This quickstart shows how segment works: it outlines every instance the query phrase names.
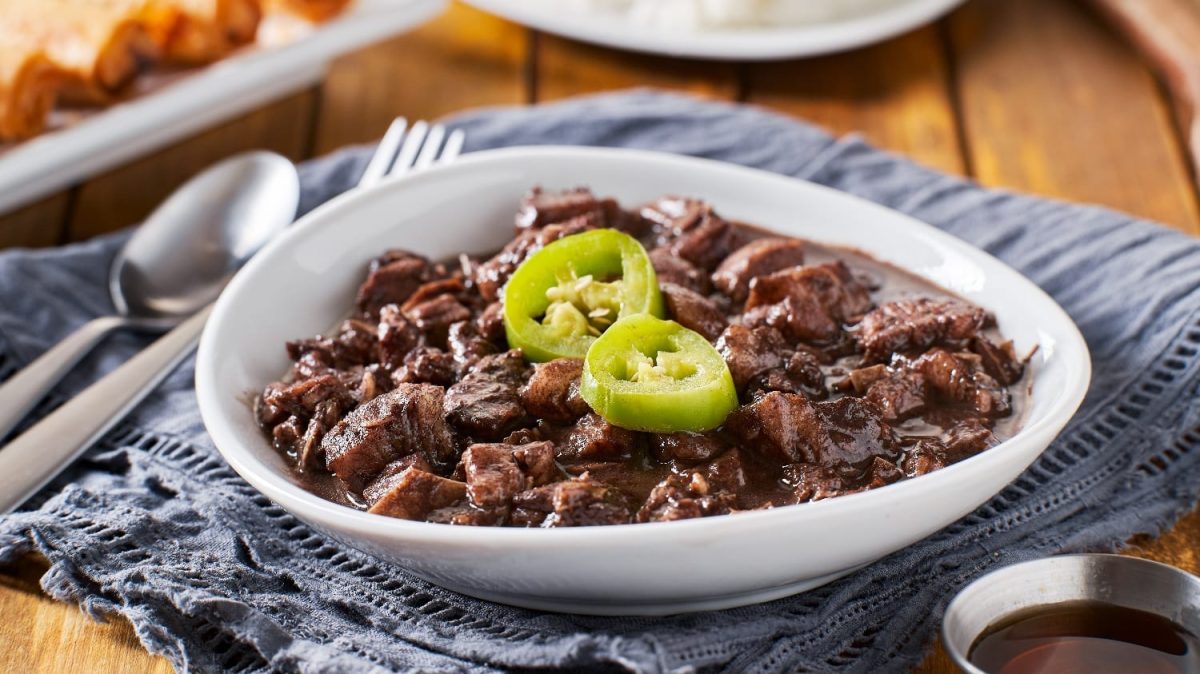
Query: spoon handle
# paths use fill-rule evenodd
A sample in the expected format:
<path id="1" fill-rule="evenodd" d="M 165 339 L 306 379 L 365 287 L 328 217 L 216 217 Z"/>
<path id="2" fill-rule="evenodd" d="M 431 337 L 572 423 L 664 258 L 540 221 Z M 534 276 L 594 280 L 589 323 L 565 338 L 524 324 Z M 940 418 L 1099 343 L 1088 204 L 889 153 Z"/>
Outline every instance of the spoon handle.
<path id="1" fill-rule="evenodd" d="M 209 305 L 157 340 L 144 350 L 73 398 L 0 450 L 0 515 L 12 511 L 64 469 L 79 455 L 122 419 L 174 369 L 195 347 L 211 309 Z"/>
<path id="2" fill-rule="evenodd" d="M 0 439 L 7 437 L 26 415 L 61 379 L 68 371 L 102 339 L 112 331 L 125 325 L 127 319 L 117 316 L 105 316 L 91 320 L 13 376 L 0 387 Z"/>

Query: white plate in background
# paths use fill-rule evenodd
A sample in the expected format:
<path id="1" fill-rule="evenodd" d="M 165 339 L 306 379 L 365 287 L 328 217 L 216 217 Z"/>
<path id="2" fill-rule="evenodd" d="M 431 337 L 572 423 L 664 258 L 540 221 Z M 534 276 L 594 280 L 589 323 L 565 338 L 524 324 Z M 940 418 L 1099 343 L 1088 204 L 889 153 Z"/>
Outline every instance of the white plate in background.
<path id="1" fill-rule="evenodd" d="M 547 0 L 464 0 L 478 8 L 542 31 L 619 49 L 684 57 L 741 61 L 772 60 L 812 56 L 842 51 L 882 41 L 933 21 L 961 4 L 965 0 L 895 0 L 893 4 L 864 14 L 831 21 L 800 25 L 668 31 L 637 25 L 620 17 L 574 11 L 548 11 Z M 832 0 L 793 0 L 797 2 L 827 2 Z"/>
<path id="2" fill-rule="evenodd" d="M 330 60 L 355 49 L 402 32 L 442 12 L 446 0 L 358 0 L 342 15 L 317 26 L 288 24 L 281 20 L 263 22 L 261 41 L 211 65 L 178 71 L 169 75 L 150 73 L 135 85 L 145 92 L 136 94 L 129 100 L 86 114 L 56 112 L 56 128 L 27 141 L 0 147 L 0 213 L 7 212 L 120 164 L 318 82 Z"/>

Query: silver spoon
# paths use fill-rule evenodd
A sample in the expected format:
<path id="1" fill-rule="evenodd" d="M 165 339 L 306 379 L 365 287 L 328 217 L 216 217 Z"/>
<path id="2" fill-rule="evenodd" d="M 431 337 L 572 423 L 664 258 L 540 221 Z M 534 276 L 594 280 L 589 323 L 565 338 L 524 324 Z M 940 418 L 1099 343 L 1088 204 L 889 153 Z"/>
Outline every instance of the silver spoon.
<path id="1" fill-rule="evenodd" d="M 0 439 L 4 438 L 77 362 L 110 332 L 123 328 L 165 332 L 214 300 L 234 272 L 273 234 L 295 217 L 299 188 L 295 168 L 285 158 L 266 152 L 253 152 L 230 158 L 197 175 L 172 194 L 144 222 L 116 256 L 109 273 L 109 291 L 118 315 L 98 317 L 87 323 L 0 386 Z"/>
<path id="2" fill-rule="evenodd" d="M 127 303 L 132 295 L 127 289 L 138 287 L 139 316 L 183 322 L 138 354 L 53 412 L 0 450 L 0 515 L 17 507 L 73 461 L 149 393 L 190 353 L 200 336 L 214 300 L 234 272 L 262 246 L 294 220 L 299 200 L 299 178 L 293 165 L 281 156 L 259 151 L 235 157 L 214 166 L 183 186 L 151 217 L 155 224 L 150 234 L 139 233 L 118 259 L 114 276 Z M 190 308 L 193 313 L 187 318 L 183 312 Z"/>

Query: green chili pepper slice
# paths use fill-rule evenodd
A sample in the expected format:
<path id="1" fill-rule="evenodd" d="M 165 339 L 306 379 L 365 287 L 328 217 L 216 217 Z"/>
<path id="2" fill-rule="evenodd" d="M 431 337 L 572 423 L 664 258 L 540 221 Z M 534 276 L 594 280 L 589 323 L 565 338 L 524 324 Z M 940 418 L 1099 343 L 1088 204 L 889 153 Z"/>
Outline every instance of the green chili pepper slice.
<path id="1" fill-rule="evenodd" d="M 618 319 L 630 315 L 647 313 L 662 316 L 663 303 L 654 269 L 643 247 L 633 237 L 613 229 L 597 229 L 562 238 L 534 253 L 514 272 L 504 289 L 504 322 L 509 346 L 522 349 L 528 360 L 542 362 L 565 357 L 582 359 L 596 338 Z"/>
<path id="2" fill-rule="evenodd" d="M 717 428 L 738 405 L 737 392 L 730 372 L 721 354 L 701 335 L 674 322 L 647 315 L 636 315 L 620 319 L 593 343 L 585 359 L 580 388 L 583 399 L 608 422 L 627 429 L 653 432 L 702 431 Z"/>

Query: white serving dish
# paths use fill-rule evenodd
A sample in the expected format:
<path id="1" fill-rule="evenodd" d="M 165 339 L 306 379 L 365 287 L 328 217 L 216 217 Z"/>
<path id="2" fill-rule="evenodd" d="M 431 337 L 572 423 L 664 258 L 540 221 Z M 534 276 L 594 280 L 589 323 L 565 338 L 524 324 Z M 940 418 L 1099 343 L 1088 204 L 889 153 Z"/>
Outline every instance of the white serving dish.
<path id="1" fill-rule="evenodd" d="M 546 147 L 505 149 L 469 155 L 452 164 L 341 196 L 313 212 L 259 254 L 236 276 L 218 301 L 200 345 L 195 381 L 204 422 L 219 450 L 241 476 L 288 511 L 347 544 L 396 563 L 437 584 L 478 597 L 527 607 L 597 614 L 659 614 L 730 607 L 777 598 L 815 587 L 927 536 L 976 508 L 1021 473 L 1055 437 L 1083 400 L 1091 376 L 1087 346 L 1070 318 L 1038 287 L 997 260 L 951 236 L 901 214 L 831 189 L 765 172 L 707 160 L 633 150 Z M 522 193 L 538 183 L 550 189 L 586 185 L 629 206 L 668 193 L 705 197 L 725 216 L 800 237 L 852 246 L 912 271 L 995 312 L 1001 329 L 1022 353 L 1038 346 L 1030 367 L 1033 385 L 1025 426 L 1015 437 L 977 456 L 925 476 L 866 492 L 812 503 L 696 520 L 569 529 L 516 529 L 458 527 L 380 517 L 337 505 L 301 489 L 255 424 L 247 399 L 288 369 L 283 341 L 323 332 L 347 313 L 368 260 L 390 246 L 407 248 L 435 258 L 495 249 L 510 238 L 513 214 Z"/>
<path id="2" fill-rule="evenodd" d="M 696 30 L 661 30 L 634 24 L 624 18 L 576 11 L 563 11 L 557 4 L 562 0 L 465 0 L 478 8 L 539 30 L 614 48 L 683 57 L 738 61 L 774 60 L 813 56 L 843 51 L 883 41 L 933 21 L 960 4 L 965 0 L 896 0 L 892 5 L 859 15 L 825 22 L 790 26 L 727 28 Z M 829 2 L 838 0 L 793 0 L 797 2 Z"/>
<path id="3" fill-rule="evenodd" d="M 0 213 L 7 212 L 134 158 L 314 84 L 321 80 L 329 62 L 341 55 L 406 30 L 443 11 L 446 0 L 357 0 L 340 17 L 314 26 L 273 17 L 261 27 L 259 42 L 211 65 L 168 74 L 151 72 L 136 83 L 138 90 L 129 100 L 91 113 L 55 112 L 54 128 L 28 141 L 0 146 Z"/>

